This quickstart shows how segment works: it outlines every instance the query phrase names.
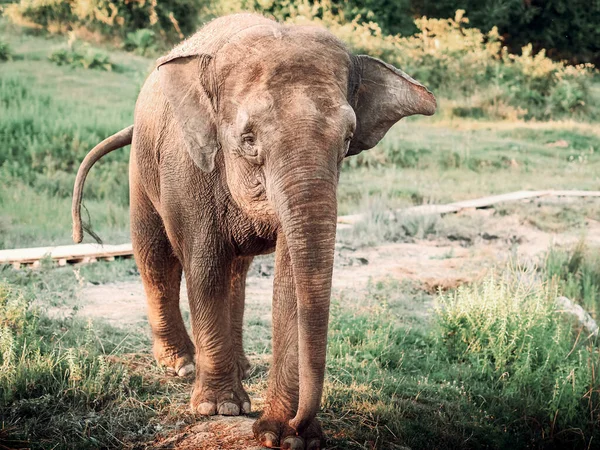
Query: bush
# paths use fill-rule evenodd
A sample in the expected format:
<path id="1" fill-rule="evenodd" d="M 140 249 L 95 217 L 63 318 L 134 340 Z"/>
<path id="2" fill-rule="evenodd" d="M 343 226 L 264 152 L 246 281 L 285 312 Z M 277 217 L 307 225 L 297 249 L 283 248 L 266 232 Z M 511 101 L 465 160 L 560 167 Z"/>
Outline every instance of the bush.
<path id="1" fill-rule="evenodd" d="M 107 53 L 93 49 L 88 45 L 82 45 L 79 49 L 71 48 L 58 50 L 54 52 L 49 56 L 49 60 L 59 65 L 67 65 L 75 68 L 94 69 L 108 71 L 112 71 L 114 67 Z"/>
<path id="2" fill-rule="evenodd" d="M 6 42 L 0 41 L 0 62 L 10 60 L 12 57 L 12 53 L 10 47 Z"/>
<path id="3" fill-rule="evenodd" d="M 570 251 L 553 248 L 546 255 L 543 267 L 543 273 L 548 280 L 558 285 L 561 293 L 571 300 L 579 303 L 585 310 L 589 312 L 596 321 L 600 320 L 600 257 L 593 251 L 587 248 L 583 240 Z"/>
<path id="4" fill-rule="evenodd" d="M 354 310 L 333 303 L 328 345 L 328 380 L 325 391 L 324 410 L 344 411 L 343 418 L 335 421 L 341 436 L 351 435 L 354 442 L 372 442 L 371 448 L 389 448 L 390 442 L 413 448 L 468 449 L 491 448 L 586 448 L 598 438 L 598 405 L 600 389 L 596 374 L 600 367 L 599 350 L 595 342 L 585 341 L 557 311 L 554 303 L 556 290 L 535 280 L 535 273 L 519 270 L 499 278 L 491 276 L 478 285 L 466 286 L 453 293 L 440 294 L 432 316 L 433 326 L 420 330 L 418 325 L 400 326 L 408 313 L 400 306 L 408 300 L 401 297 L 407 286 L 392 281 L 371 283 L 368 294 L 356 298 Z"/>
<path id="5" fill-rule="evenodd" d="M 156 0 L 141 1 L 113 0 L 23 0 L 7 7 L 5 14 L 16 23 L 45 29 L 52 32 L 64 32 L 81 28 L 113 38 L 125 39 L 128 33 L 141 29 L 150 29 L 169 42 L 176 42 L 195 29 L 202 0 L 177 0 L 166 2 L 160 2 Z"/>
<path id="6" fill-rule="evenodd" d="M 543 418 L 545 433 L 549 435 L 578 426 L 590 431 L 598 421 L 597 405 L 600 389 L 595 374 L 600 367 L 599 351 L 594 342 L 588 342 L 583 338 L 577 339 L 571 323 L 559 315 L 556 304 L 557 291 L 554 287 L 534 281 L 533 273 L 520 271 L 501 280 L 490 277 L 481 286 L 460 287 L 457 292 L 440 296 L 436 312 L 440 343 L 449 362 L 468 365 L 472 382 L 484 382 L 495 390 L 495 397 L 505 403 L 520 404 L 517 414 Z"/>
<path id="7" fill-rule="evenodd" d="M 149 29 L 144 28 L 128 33 L 124 44 L 124 48 L 128 51 L 134 51 L 140 55 L 145 56 L 148 51 L 156 51 L 155 32 Z"/>
<path id="8" fill-rule="evenodd" d="M 454 19 L 416 19 L 415 23 L 419 31 L 414 36 L 406 37 L 384 35 L 380 27 L 375 22 L 363 23 L 356 19 L 347 22 L 332 13 L 324 2 L 319 11 L 320 19 L 314 11 L 312 20 L 329 27 L 331 31 L 349 44 L 355 51 L 381 58 L 402 68 L 431 89 L 440 97 L 448 98 L 451 104 L 458 101 L 459 115 L 465 115 L 465 111 L 473 111 L 474 115 L 511 119 L 519 117 L 545 119 L 586 112 L 589 106 L 583 100 L 588 97 L 592 65 L 568 66 L 564 63 L 551 61 L 542 51 L 534 55 L 530 45 L 523 48 L 521 55 L 508 54 L 495 27 L 487 34 L 473 28 L 467 28 L 468 21 L 463 12 L 458 10 Z M 292 15 L 290 20 L 301 22 L 305 20 L 301 17 L 311 12 L 305 8 Z"/>

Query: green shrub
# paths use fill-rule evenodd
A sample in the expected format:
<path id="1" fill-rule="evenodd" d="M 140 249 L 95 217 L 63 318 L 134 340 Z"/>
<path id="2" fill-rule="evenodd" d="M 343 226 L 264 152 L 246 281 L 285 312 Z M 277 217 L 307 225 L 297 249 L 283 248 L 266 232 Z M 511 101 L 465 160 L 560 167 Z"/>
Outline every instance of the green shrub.
<path id="1" fill-rule="evenodd" d="M 600 366 L 600 352 L 595 343 L 579 338 L 569 322 L 558 314 L 555 304 L 556 290 L 535 280 L 534 272 L 513 271 L 499 278 L 490 277 L 477 285 L 463 287 L 454 293 L 440 294 L 432 316 L 433 326 L 425 330 L 399 325 L 407 314 L 397 311 L 400 294 L 407 286 L 388 282 L 371 283 L 367 294 L 361 294 L 353 303 L 355 308 L 333 304 L 328 345 L 328 379 L 325 391 L 324 410 L 344 411 L 343 417 L 332 425 L 342 438 L 349 436 L 353 442 L 371 442 L 370 448 L 389 448 L 390 442 L 416 449 L 543 448 L 586 448 L 599 437 L 597 424 L 600 389 L 596 374 Z"/>
<path id="2" fill-rule="evenodd" d="M 12 57 L 12 53 L 10 47 L 6 42 L 0 41 L 0 62 L 10 60 Z"/>
<path id="3" fill-rule="evenodd" d="M 518 413 L 543 419 L 545 433 L 554 433 L 577 426 L 590 430 L 600 418 L 596 411 L 600 390 L 595 374 L 600 367 L 599 351 L 594 342 L 577 339 L 572 324 L 558 314 L 556 303 L 557 291 L 549 285 L 543 285 L 534 280 L 534 273 L 517 271 L 500 280 L 490 277 L 479 286 L 460 287 L 455 293 L 440 295 L 436 313 L 440 343 L 449 362 L 468 366 L 472 382 L 484 382 L 495 390 L 495 396 L 503 402 L 522 405 Z"/>
<path id="4" fill-rule="evenodd" d="M 124 44 L 124 48 L 129 51 L 134 51 L 140 55 L 145 56 L 148 51 L 155 51 L 156 49 L 155 32 L 152 30 L 143 28 L 132 32 L 127 33 L 127 37 Z"/>
<path id="5" fill-rule="evenodd" d="M 110 60 L 109 55 L 101 51 L 96 50 L 87 45 L 85 45 L 77 49 L 73 48 L 56 50 L 49 56 L 49 60 L 59 65 L 67 65 L 75 68 L 94 69 L 108 71 L 112 71 L 114 67 Z"/>

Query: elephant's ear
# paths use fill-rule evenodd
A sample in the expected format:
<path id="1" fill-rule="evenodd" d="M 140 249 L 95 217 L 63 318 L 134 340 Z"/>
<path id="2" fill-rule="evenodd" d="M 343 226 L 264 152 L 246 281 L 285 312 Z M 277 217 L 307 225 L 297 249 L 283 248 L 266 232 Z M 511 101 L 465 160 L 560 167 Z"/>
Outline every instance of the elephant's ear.
<path id="1" fill-rule="evenodd" d="M 210 64 L 212 59 L 208 56 L 201 55 L 161 59 L 158 63 L 160 86 L 170 105 L 176 123 L 180 128 L 186 148 L 193 160 L 199 168 L 206 172 L 213 171 L 215 156 L 219 146 L 217 136 L 213 98 L 210 87 Z"/>
<path id="2" fill-rule="evenodd" d="M 432 93 L 424 86 L 400 70 L 380 60 L 361 54 L 353 59 L 354 70 L 351 79 L 350 93 L 357 120 L 356 130 L 348 151 L 347 156 L 355 155 L 376 145 L 393 125 L 404 117 L 416 114 L 433 115 L 436 109 L 436 100 Z"/>

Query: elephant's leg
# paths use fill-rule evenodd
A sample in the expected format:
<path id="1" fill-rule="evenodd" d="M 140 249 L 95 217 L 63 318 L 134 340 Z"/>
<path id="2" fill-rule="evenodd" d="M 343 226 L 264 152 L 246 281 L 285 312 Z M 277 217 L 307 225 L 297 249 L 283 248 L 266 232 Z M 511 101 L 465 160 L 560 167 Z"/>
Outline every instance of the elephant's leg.
<path id="1" fill-rule="evenodd" d="M 148 317 L 153 337 L 153 353 L 158 363 L 168 367 L 182 377 L 194 372 L 193 354 L 194 356 L 194 347 L 189 337 L 184 324 L 179 306 L 179 299 L 182 268 L 180 262 L 174 255 L 163 225 L 161 218 L 145 195 L 137 190 L 134 184 L 132 190 L 130 211 L 132 244 L 136 261 L 140 272 L 147 298 L 148 310 Z"/>
<path id="2" fill-rule="evenodd" d="M 273 363 L 270 371 L 266 405 L 262 416 L 253 426 L 255 437 L 266 447 L 271 448 L 316 450 L 322 447 L 322 431 L 319 422 L 315 419 L 300 436 L 287 424 L 297 413 L 299 394 L 297 300 L 293 272 L 288 249 L 283 236 L 279 236 L 277 242 L 273 302 Z"/>
<path id="3" fill-rule="evenodd" d="M 236 353 L 241 377 L 246 378 L 249 376 L 251 365 L 244 352 L 243 347 L 243 321 L 245 302 L 245 290 L 247 273 L 253 258 L 251 257 L 237 257 L 232 264 L 231 287 L 230 295 L 231 303 L 231 326 L 234 349 Z"/>
<path id="4" fill-rule="evenodd" d="M 186 262 L 185 270 L 194 341 L 196 348 L 196 379 L 191 400 L 192 410 L 203 415 L 235 415 L 250 412 L 250 400 L 242 386 L 240 369 L 232 324 L 233 308 L 230 295 L 232 283 L 232 272 L 233 258 L 226 257 L 210 250 L 203 243 L 202 254 L 192 257 L 192 261 Z"/>

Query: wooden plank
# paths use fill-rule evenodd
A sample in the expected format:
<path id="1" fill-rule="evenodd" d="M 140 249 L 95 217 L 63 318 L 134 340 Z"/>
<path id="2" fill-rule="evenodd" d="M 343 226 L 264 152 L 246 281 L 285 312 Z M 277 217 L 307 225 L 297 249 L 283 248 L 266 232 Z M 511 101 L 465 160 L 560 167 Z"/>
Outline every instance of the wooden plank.
<path id="1" fill-rule="evenodd" d="M 91 258 L 123 256 L 131 256 L 133 252 L 131 243 L 126 244 L 116 245 L 81 244 L 65 246 L 31 248 L 23 249 L 0 250 L 0 264 L 5 263 L 32 263 L 47 257 L 57 261 L 64 260 L 68 261 L 75 260 L 82 260 L 87 257 Z"/>
<path id="2" fill-rule="evenodd" d="M 538 191 L 520 191 L 457 202 L 439 205 L 434 204 L 426 205 L 420 205 L 396 211 L 396 213 L 404 215 L 418 215 L 437 214 L 441 215 L 445 214 L 454 213 L 467 209 L 476 209 L 485 208 L 500 203 L 552 196 L 557 197 L 600 197 L 600 191 L 564 190 L 542 190 Z M 365 216 L 361 214 L 342 216 L 338 217 L 338 224 L 353 225 L 363 220 Z"/>

